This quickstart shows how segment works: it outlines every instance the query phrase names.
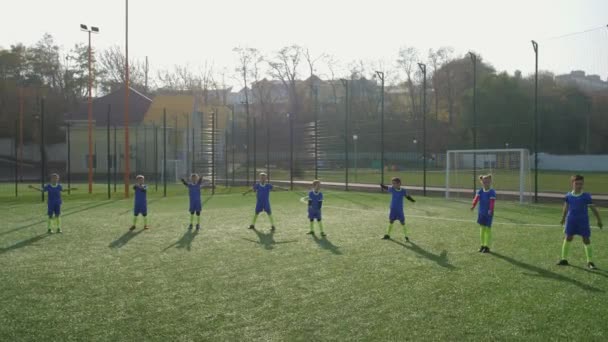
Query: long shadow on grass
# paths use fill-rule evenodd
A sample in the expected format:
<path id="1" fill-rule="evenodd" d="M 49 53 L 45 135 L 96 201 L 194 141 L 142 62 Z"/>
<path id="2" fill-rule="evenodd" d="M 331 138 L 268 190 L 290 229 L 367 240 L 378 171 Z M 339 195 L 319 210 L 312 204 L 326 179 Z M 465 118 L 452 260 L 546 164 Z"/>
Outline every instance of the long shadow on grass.
<path id="1" fill-rule="evenodd" d="M 252 242 L 261 245 L 264 249 L 269 250 L 274 249 L 275 245 L 289 243 L 296 242 L 295 240 L 283 241 L 275 241 L 274 236 L 275 232 L 271 231 L 268 233 L 261 232 L 256 229 L 252 229 L 256 234 L 258 238 L 258 241 L 252 240 L 247 238 L 243 238 L 244 240 Z"/>
<path id="2" fill-rule="evenodd" d="M 111 201 L 99 203 L 84 207 L 77 210 L 67 212 L 61 214 L 61 217 L 71 216 L 72 215 L 85 211 L 117 202 L 119 200 L 111 200 Z M 46 218 L 45 220 L 41 220 L 27 225 L 25 225 L 8 230 L 9 231 L 0 232 L 0 236 L 8 234 L 13 232 L 31 227 L 37 225 L 42 224 L 47 222 Z"/>
<path id="3" fill-rule="evenodd" d="M 599 269 L 592 270 L 578 266 L 574 265 L 569 265 L 570 267 L 583 271 L 587 273 L 593 274 L 608 278 L 608 274 L 607 271 Z"/>
<path id="4" fill-rule="evenodd" d="M 121 248 L 126 245 L 129 241 L 141 233 L 144 230 L 134 231 L 129 230 L 119 238 L 113 241 L 109 244 L 109 248 L 117 248 L 115 249 Z"/>
<path id="5" fill-rule="evenodd" d="M 391 239 L 388 241 L 390 241 L 406 248 L 407 249 L 412 251 L 423 257 L 436 263 L 440 266 L 448 269 L 453 270 L 457 268 L 450 264 L 447 257 L 447 251 L 443 250 L 439 255 L 432 253 L 424 249 L 413 242 L 405 243 Z"/>
<path id="6" fill-rule="evenodd" d="M 319 238 L 315 235 L 312 235 L 314 241 L 323 249 L 329 251 L 333 254 L 336 255 L 340 255 L 342 254 L 338 246 L 335 245 L 325 237 Z"/>
<path id="7" fill-rule="evenodd" d="M 191 251 L 191 246 L 194 239 L 198 234 L 198 230 L 193 231 L 192 229 L 188 229 L 184 234 L 179 240 L 163 249 L 163 252 L 173 247 L 180 249 L 186 249 L 187 251 Z"/>
<path id="8" fill-rule="evenodd" d="M 48 234 L 41 234 L 30 238 L 26 240 L 23 240 L 5 248 L 1 248 L 0 250 L 0 254 L 2 254 L 31 245 L 43 239 L 48 236 L 50 235 Z"/>
<path id="9" fill-rule="evenodd" d="M 577 286 L 585 290 L 595 292 L 603 292 L 603 291 L 592 286 L 586 284 L 579 281 L 554 272 L 532 265 L 523 262 L 501 254 L 500 253 L 492 252 L 490 255 L 510 263 L 515 266 L 516 266 L 533 273 L 523 273 L 523 274 L 536 277 L 540 277 L 554 280 L 572 284 Z"/>

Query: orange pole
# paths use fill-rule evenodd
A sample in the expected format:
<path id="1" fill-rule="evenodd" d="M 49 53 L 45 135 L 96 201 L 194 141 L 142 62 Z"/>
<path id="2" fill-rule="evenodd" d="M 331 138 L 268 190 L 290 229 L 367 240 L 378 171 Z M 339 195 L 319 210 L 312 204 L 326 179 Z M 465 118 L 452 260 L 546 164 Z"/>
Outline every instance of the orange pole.
<path id="1" fill-rule="evenodd" d="M 89 73 L 88 88 L 88 154 L 88 193 L 92 195 L 93 169 L 93 158 L 92 119 L 92 81 L 91 60 L 92 56 L 91 49 L 91 31 L 89 31 L 88 34 L 89 49 L 88 50 L 88 69 Z"/>
<path id="2" fill-rule="evenodd" d="M 125 198 L 129 197 L 130 166 L 129 147 L 129 79 L 129 66 L 128 43 L 128 0 L 125 0 L 125 15 L 126 13 L 125 22 L 126 26 L 125 35 L 125 104 L 124 109 L 125 131 L 125 159 L 124 182 Z"/>

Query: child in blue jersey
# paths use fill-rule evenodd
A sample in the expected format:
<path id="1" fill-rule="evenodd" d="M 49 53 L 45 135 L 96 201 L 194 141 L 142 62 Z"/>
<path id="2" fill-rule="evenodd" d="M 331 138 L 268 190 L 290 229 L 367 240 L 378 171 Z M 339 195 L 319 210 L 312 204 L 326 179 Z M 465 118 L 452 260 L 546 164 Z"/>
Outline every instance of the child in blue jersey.
<path id="1" fill-rule="evenodd" d="M 591 209 L 597 220 L 600 230 L 603 226 L 602 221 L 598 210 L 593 204 L 591 195 L 587 192 L 583 192 L 584 181 L 584 177 L 580 175 L 571 176 L 572 191 L 565 196 L 561 224 L 565 226 L 565 236 L 562 247 L 561 258 L 557 265 L 568 265 L 567 259 L 571 243 L 575 234 L 582 236 L 587 262 L 588 268 L 592 270 L 596 268 L 592 260 L 592 250 L 590 238 L 591 233 L 589 220 L 588 209 Z"/>
<path id="2" fill-rule="evenodd" d="M 199 174 L 193 173 L 190 178 L 190 182 L 186 182 L 186 180 L 182 178 L 181 180 L 184 185 L 188 188 L 189 196 L 189 203 L 190 223 L 188 229 L 192 229 L 193 227 L 194 215 L 196 214 L 197 217 L 196 230 L 200 230 L 200 215 L 202 208 L 201 194 L 201 190 L 204 186 L 203 185 L 203 178 L 199 177 Z"/>
<path id="3" fill-rule="evenodd" d="M 47 202 L 47 213 L 48 217 L 47 224 L 47 231 L 50 235 L 52 232 L 52 224 L 54 220 L 56 227 L 56 233 L 62 233 L 61 224 L 61 217 L 60 219 L 62 202 L 61 193 L 64 190 L 61 184 L 59 184 L 59 175 L 55 173 L 50 175 L 50 183 L 45 185 L 42 189 L 30 185 L 29 188 L 39 191 L 48 193 Z M 75 190 L 73 187 L 71 190 Z"/>
<path id="4" fill-rule="evenodd" d="M 323 195 L 320 190 L 321 182 L 318 180 L 314 180 L 312 183 L 313 188 L 308 194 L 308 217 L 310 221 L 310 231 L 306 234 L 314 235 L 314 220 L 317 220 L 319 226 L 320 234 L 324 238 L 326 235 L 323 230 L 322 217 L 321 211 L 323 200 Z"/>
<path id="5" fill-rule="evenodd" d="M 391 239 L 390 235 L 395 221 L 399 221 L 402 226 L 404 236 L 406 241 L 409 241 L 407 229 L 405 224 L 404 205 L 403 197 L 415 204 L 415 200 L 407 193 L 406 189 L 401 187 L 401 179 L 394 177 L 391 181 L 393 186 L 389 187 L 383 184 L 380 184 L 382 190 L 386 190 L 391 196 L 391 200 L 389 216 L 389 225 L 382 239 L 389 240 Z"/>
<path id="6" fill-rule="evenodd" d="M 150 229 L 147 223 L 147 187 L 144 183 L 145 179 L 143 175 L 136 175 L 136 183 L 133 187 L 134 191 L 134 214 L 133 223 L 129 230 L 135 230 L 137 222 L 138 217 L 140 214 L 143 216 L 144 226 L 144 230 Z"/>
<path id="7" fill-rule="evenodd" d="M 267 176 L 265 173 L 260 173 L 259 178 L 259 182 L 255 183 L 251 189 L 242 194 L 245 195 L 252 191 L 256 192 L 256 204 L 255 213 L 250 226 L 249 225 L 249 229 L 255 229 L 255 224 L 260 213 L 265 211 L 270 221 L 271 225 L 271 229 L 274 231 L 276 229 L 274 221 L 272 214 L 270 203 L 270 192 L 275 188 L 283 190 L 288 190 L 268 183 Z"/>
<path id="8" fill-rule="evenodd" d="M 479 177 L 482 187 L 475 196 L 472 203 L 471 211 L 473 211 L 479 202 L 478 217 L 477 222 L 480 226 L 480 236 L 481 246 L 478 252 L 485 253 L 489 253 L 490 251 L 491 238 L 492 234 L 491 228 L 493 219 L 494 209 L 496 198 L 496 194 L 495 190 L 491 188 L 492 182 L 492 175 L 483 175 Z"/>

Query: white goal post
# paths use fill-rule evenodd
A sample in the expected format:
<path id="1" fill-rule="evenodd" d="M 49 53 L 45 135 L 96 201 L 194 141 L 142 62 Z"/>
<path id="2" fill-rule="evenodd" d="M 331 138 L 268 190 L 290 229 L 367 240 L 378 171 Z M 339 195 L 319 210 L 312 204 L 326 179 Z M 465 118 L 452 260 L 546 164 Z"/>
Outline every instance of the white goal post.
<path id="1" fill-rule="evenodd" d="M 470 197 L 475 189 L 480 186 L 475 176 L 492 173 L 494 186 L 500 193 L 511 196 L 518 196 L 520 203 L 528 202 L 531 195 L 530 162 L 529 150 L 525 149 L 508 149 L 449 150 L 446 153 L 445 198 Z"/>

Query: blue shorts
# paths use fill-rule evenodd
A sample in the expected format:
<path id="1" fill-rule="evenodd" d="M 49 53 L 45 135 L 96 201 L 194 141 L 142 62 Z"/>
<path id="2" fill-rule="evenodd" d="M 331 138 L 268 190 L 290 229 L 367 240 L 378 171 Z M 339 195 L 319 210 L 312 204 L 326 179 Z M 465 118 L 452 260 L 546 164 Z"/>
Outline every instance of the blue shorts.
<path id="1" fill-rule="evenodd" d="M 490 227 L 492 226 L 493 216 L 485 214 L 481 214 L 481 212 L 478 216 L 477 222 L 478 224 L 489 228 Z"/>
<path id="2" fill-rule="evenodd" d="M 202 209 L 202 205 L 200 201 L 196 202 L 190 202 L 189 212 L 191 213 L 196 212 L 200 212 Z"/>
<path id="3" fill-rule="evenodd" d="M 406 223 L 405 222 L 405 218 L 403 209 L 390 209 L 389 216 L 389 220 L 391 223 L 395 221 L 399 221 L 402 224 Z"/>
<path id="4" fill-rule="evenodd" d="M 47 208 L 47 213 L 49 217 L 52 217 L 53 215 L 58 216 L 60 216 L 61 212 L 61 203 L 48 203 Z"/>
<path id="5" fill-rule="evenodd" d="M 271 215 L 271 208 L 269 203 L 258 203 L 256 204 L 255 213 L 258 214 L 262 212 L 266 212 L 269 215 Z"/>
<path id="6" fill-rule="evenodd" d="M 590 227 L 589 222 L 567 221 L 566 224 L 564 233 L 569 236 L 578 235 L 585 238 L 589 238 L 591 234 L 591 230 Z"/>
<path id="7" fill-rule="evenodd" d="M 143 216 L 147 216 L 147 206 L 135 206 L 134 209 L 134 215 L 136 216 L 140 214 Z"/>
<path id="8" fill-rule="evenodd" d="M 321 221 L 322 217 L 321 212 L 321 210 L 309 210 L 308 213 L 308 217 L 311 221 L 316 219 L 317 221 Z"/>

